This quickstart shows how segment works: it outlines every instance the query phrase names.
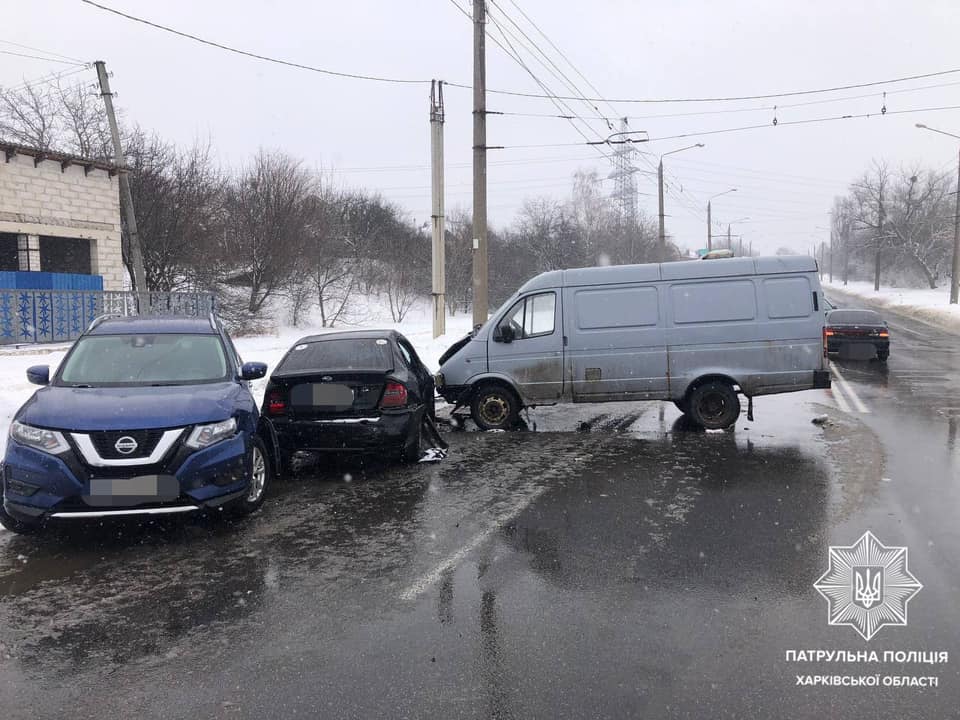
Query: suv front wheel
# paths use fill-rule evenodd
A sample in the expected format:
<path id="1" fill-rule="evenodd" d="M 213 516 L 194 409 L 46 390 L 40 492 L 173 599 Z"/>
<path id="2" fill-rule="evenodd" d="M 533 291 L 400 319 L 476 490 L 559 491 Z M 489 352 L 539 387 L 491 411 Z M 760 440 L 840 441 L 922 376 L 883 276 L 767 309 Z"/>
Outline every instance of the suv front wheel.
<path id="1" fill-rule="evenodd" d="M 262 505 L 271 477 L 270 464 L 266 449 L 260 438 L 254 436 L 251 440 L 250 462 L 250 481 L 246 495 L 235 502 L 234 508 L 240 514 L 245 515 L 253 513 Z"/>

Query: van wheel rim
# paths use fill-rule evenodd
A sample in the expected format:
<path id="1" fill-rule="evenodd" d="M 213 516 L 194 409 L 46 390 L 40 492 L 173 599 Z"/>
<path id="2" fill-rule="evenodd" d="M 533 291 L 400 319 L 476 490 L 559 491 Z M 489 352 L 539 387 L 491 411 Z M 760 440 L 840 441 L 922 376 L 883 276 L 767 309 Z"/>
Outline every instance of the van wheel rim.
<path id="1" fill-rule="evenodd" d="M 709 395 L 703 398 L 700 403 L 700 411 L 703 416 L 707 418 L 714 419 L 721 417 L 724 413 L 726 409 L 726 403 L 723 397 L 718 395 Z"/>
<path id="2" fill-rule="evenodd" d="M 252 468 L 250 489 L 246 498 L 247 502 L 257 502 L 263 493 L 266 482 L 266 464 L 262 452 L 254 445 L 252 452 Z"/>
<path id="3" fill-rule="evenodd" d="M 509 407 L 505 399 L 499 396 L 489 396 L 482 401 L 480 408 L 480 413 L 483 420 L 487 423 L 493 425 L 497 425 L 503 423 L 507 418 L 509 411 Z"/>

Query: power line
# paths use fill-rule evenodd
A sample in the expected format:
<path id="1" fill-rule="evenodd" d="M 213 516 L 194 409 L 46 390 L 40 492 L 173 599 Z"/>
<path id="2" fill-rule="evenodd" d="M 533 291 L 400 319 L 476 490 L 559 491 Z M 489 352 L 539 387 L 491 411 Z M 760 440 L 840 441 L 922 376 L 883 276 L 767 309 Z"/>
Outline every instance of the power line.
<path id="1" fill-rule="evenodd" d="M 761 94 L 717 97 L 682 98 L 626 98 L 608 99 L 600 97 L 591 97 L 583 98 L 558 96 L 558 99 L 577 100 L 584 99 L 588 101 L 626 104 L 631 103 L 657 104 L 726 102 L 748 100 L 758 100 L 811 95 L 892 84 L 960 73 L 959 68 L 875 81 L 814 89 Z M 537 98 L 546 97 L 536 93 L 489 89 L 486 92 L 510 96 Z M 453 87 L 469 89 L 469 86 L 455 83 L 445 83 Z"/>
<path id="2" fill-rule="evenodd" d="M 13 51 L 7 50 L 0 50 L 0 54 L 24 58 L 44 61 L 72 65 L 82 65 L 85 63 L 81 63 L 65 60 L 47 57 L 43 57 L 35 55 Z"/>
<path id="3" fill-rule="evenodd" d="M 843 115 L 787 121 L 780 121 L 776 124 L 767 123 L 712 130 L 691 132 L 665 136 L 655 137 L 640 141 L 613 141 L 605 144 L 650 143 L 676 139 L 681 139 L 726 133 L 787 126 L 820 123 L 851 119 L 865 119 L 874 117 L 923 112 L 930 112 L 960 109 L 960 105 L 955 105 L 895 110 L 881 111 L 869 113 Z M 516 149 L 539 149 L 580 146 L 584 143 L 549 143 L 499 146 L 495 149 L 509 150 Z"/>
<path id="4" fill-rule="evenodd" d="M 117 10 L 90 0 L 81 0 L 81 2 L 132 21 L 146 25 L 209 46 L 240 55 L 267 62 L 337 77 L 378 82 L 400 84 L 429 84 L 430 80 L 417 79 L 395 78 L 337 71 L 276 58 L 240 49 L 210 40 L 132 15 Z"/>
<path id="5" fill-rule="evenodd" d="M 89 69 L 88 66 L 81 67 L 62 71 L 58 73 L 53 73 L 20 83 L 21 84 L 6 89 L 10 92 L 18 92 L 30 88 L 35 88 L 44 85 L 54 83 L 83 72 Z"/>
<path id="6" fill-rule="evenodd" d="M 78 58 L 54 52 L 12 41 L 0 39 L 0 44 L 8 45 L 20 48 L 63 59 L 72 61 L 78 64 L 87 64 L 86 62 Z"/>

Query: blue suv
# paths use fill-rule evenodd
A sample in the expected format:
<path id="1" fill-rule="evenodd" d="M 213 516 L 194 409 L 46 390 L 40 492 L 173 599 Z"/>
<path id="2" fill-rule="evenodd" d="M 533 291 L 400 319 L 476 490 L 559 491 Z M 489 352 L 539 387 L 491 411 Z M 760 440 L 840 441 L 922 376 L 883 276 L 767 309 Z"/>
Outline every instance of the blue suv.
<path id="1" fill-rule="evenodd" d="M 243 363 L 219 321 L 212 314 L 209 318 L 162 316 L 106 317 L 95 320 L 69 351 L 51 380 L 48 366 L 33 366 L 26 371 L 29 381 L 42 386 L 13 417 L 2 470 L 3 494 L 0 523 L 13 532 L 26 533 L 40 528 L 47 519 L 75 519 L 191 513 L 211 509 L 250 513 L 261 505 L 271 474 L 270 454 L 258 432 L 259 414 L 247 382 L 266 375 L 265 363 Z"/>

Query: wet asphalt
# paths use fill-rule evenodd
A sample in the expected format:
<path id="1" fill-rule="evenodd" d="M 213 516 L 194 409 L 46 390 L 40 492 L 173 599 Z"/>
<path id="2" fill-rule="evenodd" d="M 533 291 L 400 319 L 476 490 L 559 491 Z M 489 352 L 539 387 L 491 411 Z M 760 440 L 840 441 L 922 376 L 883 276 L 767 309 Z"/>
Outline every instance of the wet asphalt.
<path id="1" fill-rule="evenodd" d="M 960 337 L 887 311 L 893 348 L 887 366 L 868 358 L 839 358 L 833 363 L 858 400 L 823 390 L 756 399 L 754 423 L 743 414 L 734 431 L 706 433 L 689 428 L 671 403 L 617 404 L 537 409 L 529 414 L 528 430 L 514 433 L 446 432 L 450 453 L 441 463 L 408 467 L 353 460 L 325 461 L 275 483 L 263 510 L 242 522 L 204 520 L 59 529 L 37 538 L 0 533 L 0 707 L 5 718 L 833 718 L 944 718 L 960 716 Z M 908 626 L 884 628 L 868 643 L 848 627 L 828 626 L 826 604 L 812 585 L 826 569 L 829 545 L 851 545 L 867 529 L 886 544 L 908 546 L 910 569 L 925 586 L 910 603 Z M 948 650 L 950 662 L 940 665 L 787 662 L 787 650 Z M 797 674 L 937 675 L 939 687 L 798 687 Z"/>

